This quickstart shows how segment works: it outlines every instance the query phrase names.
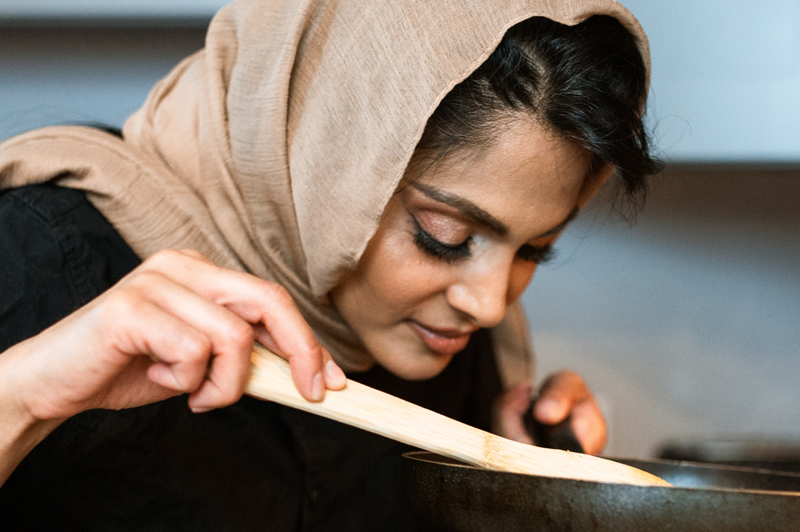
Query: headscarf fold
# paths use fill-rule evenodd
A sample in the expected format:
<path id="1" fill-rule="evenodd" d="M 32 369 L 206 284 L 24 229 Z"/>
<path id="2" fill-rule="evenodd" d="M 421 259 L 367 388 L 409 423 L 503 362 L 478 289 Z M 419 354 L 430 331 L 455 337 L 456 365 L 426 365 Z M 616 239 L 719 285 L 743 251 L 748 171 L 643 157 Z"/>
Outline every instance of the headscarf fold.
<path id="1" fill-rule="evenodd" d="M 647 40 L 636 19 L 614 0 L 393 0 L 236 0 L 213 17 L 204 49 L 185 60 L 153 88 L 142 108 L 125 122 L 122 139 L 88 128 L 70 126 L 42 128 L 0 143 L 0 188 L 47 182 L 85 190 L 91 202 L 108 218 L 140 257 L 145 258 L 164 248 L 197 249 L 220 266 L 242 270 L 286 286 L 322 343 L 346 370 L 367 370 L 374 362 L 328 299 L 327 293 L 359 260 L 404 172 L 427 121 L 443 97 L 486 59 L 512 25 L 537 15 L 572 26 L 597 13 L 616 17 L 635 37 L 649 72 Z M 529 348 L 520 307 L 515 305 L 494 333 L 504 380 L 508 384 L 528 379 Z"/>

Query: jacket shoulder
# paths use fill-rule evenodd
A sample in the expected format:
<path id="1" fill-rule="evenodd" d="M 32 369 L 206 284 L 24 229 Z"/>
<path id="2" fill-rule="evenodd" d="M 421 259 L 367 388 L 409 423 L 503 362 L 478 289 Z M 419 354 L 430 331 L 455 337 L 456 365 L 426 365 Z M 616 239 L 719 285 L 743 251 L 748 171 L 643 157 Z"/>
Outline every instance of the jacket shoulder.
<path id="1" fill-rule="evenodd" d="M 4 191 L 0 196 L 0 318 L 0 351 L 36 334 L 97 296 L 138 264 L 139 260 L 113 227 L 90 203 L 83 192 L 50 185 L 35 185 Z"/>

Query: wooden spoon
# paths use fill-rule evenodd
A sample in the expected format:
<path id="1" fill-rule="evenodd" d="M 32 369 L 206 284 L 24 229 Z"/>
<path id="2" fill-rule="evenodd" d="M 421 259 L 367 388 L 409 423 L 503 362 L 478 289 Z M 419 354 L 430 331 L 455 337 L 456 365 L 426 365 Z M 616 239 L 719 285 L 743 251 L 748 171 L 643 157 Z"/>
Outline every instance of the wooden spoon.
<path id="1" fill-rule="evenodd" d="M 252 354 L 253 368 L 246 392 L 250 395 L 309 412 L 393 439 L 432 452 L 491 470 L 612 483 L 654 486 L 670 486 L 667 482 L 647 472 L 619 463 L 583 454 L 537 447 L 509 440 L 467 425 L 354 381 L 348 380 L 346 387 L 339 391 L 327 391 L 325 399 L 317 403 L 307 401 L 297 391 L 292 379 L 288 362 L 263 347 L 255 345 Z"/>

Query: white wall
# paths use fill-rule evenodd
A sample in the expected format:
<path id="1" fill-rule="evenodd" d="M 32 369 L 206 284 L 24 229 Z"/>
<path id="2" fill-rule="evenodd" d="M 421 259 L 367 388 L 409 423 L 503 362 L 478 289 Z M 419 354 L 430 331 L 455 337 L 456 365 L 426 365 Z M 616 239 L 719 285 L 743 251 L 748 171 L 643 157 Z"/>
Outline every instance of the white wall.
<path id="1" fill-rule="evenodd" d="M 639 19 L 650 38 L 653 64 L 653 79 L 649 111 L 661 147 L 670 159 L 700 161 L 800 161 L 800 2 L 793 0 L 621 0 Z"/>
<path id="2" fill-rule="evenodd" d="M 208 21 L 225 0 L 0 0 L 0 139 L 36 127 L 57 123 L 92 121 L 118 126 L 141 105 L 153 84 L 167 73 L 178 61 L 202 47 Z"/>
<path id="3" fill-rule="evenodd" d="M 134 18 L 190 18 L 199 17 L 208 18 L 227 1 L 223 0 L 3 0 L 0 4 L 0 18 L 16 20 L 27 20 L 61 18 L 68 19 L 103 18 L 110 19 L 136 17 Z"/>
<path id="4" fill-rule="evenodd" d="M 160 29 L 132 28 L 99 29 L 95 28 L 52 29 L 20 29 L 0 28 L 0 139 L 34 128 L 51 124 L 94 121 L 120 127 L 126 118 L 141 105 L 153 84 L 167 73 L 180 59 L 203 47 L 204 29 L 164 28 Z"/>

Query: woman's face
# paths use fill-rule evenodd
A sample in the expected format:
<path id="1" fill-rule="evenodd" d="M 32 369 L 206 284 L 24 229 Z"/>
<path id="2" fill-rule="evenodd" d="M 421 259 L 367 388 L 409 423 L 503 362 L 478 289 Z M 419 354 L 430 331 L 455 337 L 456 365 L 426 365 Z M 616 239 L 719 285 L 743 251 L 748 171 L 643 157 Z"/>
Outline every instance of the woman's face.
<path id="1" fill-rule="evenodd" d="M 506 307 L 520 296 L 539 263 L 544 261 L 561 230 L 575 216 L 591 158 L 586 150 L 548 132 L 532 120 L 515 120 L 485 149 L 458 153 L 426 170 L 418 180 L 411 165 L 403 184 L 389 202 L 377 230 L 356 268 L 347 274 L 331 293 L 333 303 L 378 363 L 396 375 L 411 380 L 431 378 L 441 372 L 455 354 L 464 349 L 473 331 L 496 325 L 504 318 Z"/>

